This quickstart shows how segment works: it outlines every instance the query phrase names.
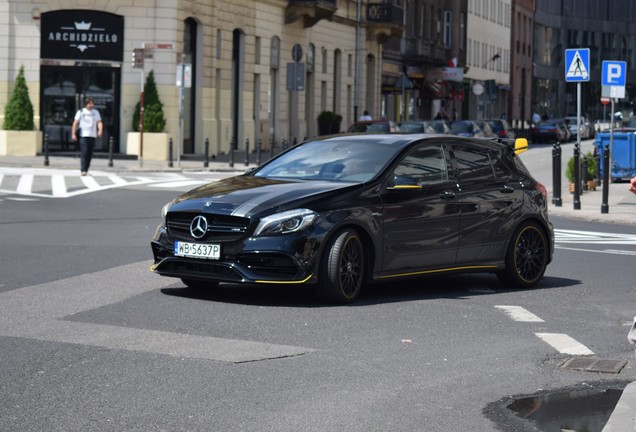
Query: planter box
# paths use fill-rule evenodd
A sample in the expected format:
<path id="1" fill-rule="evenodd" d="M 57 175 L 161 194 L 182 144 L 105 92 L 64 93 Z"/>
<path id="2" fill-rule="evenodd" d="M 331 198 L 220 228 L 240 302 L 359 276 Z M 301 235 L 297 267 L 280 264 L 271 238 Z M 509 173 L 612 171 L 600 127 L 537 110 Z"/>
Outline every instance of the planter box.
<path id="1" fill-rule="evenodd" d="M 5 156 L 35 156 L 42 151 L 42 131 L 14 131 L 0 130 L 0 155 Z"/>
<path id="2" fill-rule="evenodd" d="M 169 160 L 169 138 L 167 133 L 148 133 L 146 131 L 143 135 L 143 154 L 142 156 L 144 160 L 154 160 L 165 161 Z M 127 135 L 127 139 L 126 154 L 135 155 L 139 155 L 140 137 L 140 133 L 136 132 L 129 132 Z"/>

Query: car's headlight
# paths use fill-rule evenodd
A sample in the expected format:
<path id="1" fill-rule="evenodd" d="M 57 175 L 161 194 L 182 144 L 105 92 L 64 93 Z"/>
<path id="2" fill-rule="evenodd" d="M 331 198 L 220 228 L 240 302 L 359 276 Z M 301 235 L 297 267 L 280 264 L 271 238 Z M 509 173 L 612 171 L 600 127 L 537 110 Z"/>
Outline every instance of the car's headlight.
<path id="1" fill-rule="evenodd" d="M 268 216 L 261 219 L 254 233 L 255 236 L 264 235 L 270 235 L 290 233 L 299 231 L 311 225 L 318 214 L 308 209 L 295 209 Z"/>

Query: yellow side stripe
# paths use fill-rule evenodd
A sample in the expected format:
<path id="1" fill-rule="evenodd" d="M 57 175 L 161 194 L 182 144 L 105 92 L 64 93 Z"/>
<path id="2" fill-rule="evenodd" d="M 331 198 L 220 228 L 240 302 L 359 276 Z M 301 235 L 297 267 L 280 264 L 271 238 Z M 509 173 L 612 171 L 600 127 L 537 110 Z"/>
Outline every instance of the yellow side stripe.
<path id="1" fill-rule="evenodd" d="M 257 283 L 270 284 L 301 284 L 306 282 L 314 275 L 312 274 L 306 278 L 302 280 L 298 281 L 276 281 L 262 280 L 258 280 L 254 281 Z"/>
<path id="2" fill-rule="evenodd" d="M 383 279 L 399 277 L 411 276 L 427 274 L 463 270 L 488 269 L 495 269 L 499 267 L 492 265 L 483 265 L 481 266 L 466 266 L 450 268 L 442 269 L 437 269 L 397 274 L 384 276 L 380 276 L 379 279 Z"/>

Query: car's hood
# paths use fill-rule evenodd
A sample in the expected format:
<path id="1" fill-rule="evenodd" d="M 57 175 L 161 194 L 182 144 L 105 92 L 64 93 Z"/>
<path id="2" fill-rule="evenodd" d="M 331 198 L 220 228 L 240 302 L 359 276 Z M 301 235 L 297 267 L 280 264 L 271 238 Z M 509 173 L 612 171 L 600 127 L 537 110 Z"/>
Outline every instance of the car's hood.
<path id="1" fill-rule="evenodd" d="M 293 202 L 311 197 L 316 195 L 352 187 L 352 183 L 344 183 L 321 181 L 292 181 L 276 180 L 250 176 L 236 176 L 207 184 L 179 196 L 170 207 L 170 211 L 197 211 L 246 217 L 270 209 L 285 210 Z"/>

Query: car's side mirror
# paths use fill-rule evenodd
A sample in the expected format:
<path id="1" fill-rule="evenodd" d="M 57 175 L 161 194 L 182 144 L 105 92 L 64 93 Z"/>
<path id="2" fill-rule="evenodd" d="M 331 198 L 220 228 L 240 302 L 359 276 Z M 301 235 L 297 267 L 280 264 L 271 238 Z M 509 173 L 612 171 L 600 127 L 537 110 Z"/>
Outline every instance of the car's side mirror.
<path id="1" fill-rule="evenodd" d="M 422 187 L 419 183 L 417 178 L 412 177 L 408 176 L 396 175 L 393 179 L 393 184 L 391 189 L 422 189 Z"/>

